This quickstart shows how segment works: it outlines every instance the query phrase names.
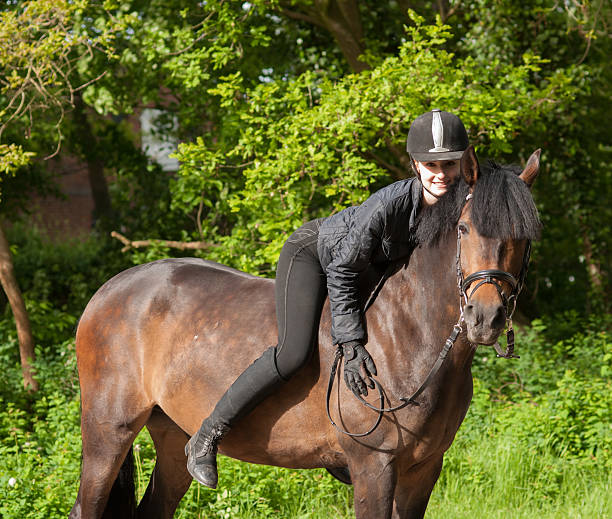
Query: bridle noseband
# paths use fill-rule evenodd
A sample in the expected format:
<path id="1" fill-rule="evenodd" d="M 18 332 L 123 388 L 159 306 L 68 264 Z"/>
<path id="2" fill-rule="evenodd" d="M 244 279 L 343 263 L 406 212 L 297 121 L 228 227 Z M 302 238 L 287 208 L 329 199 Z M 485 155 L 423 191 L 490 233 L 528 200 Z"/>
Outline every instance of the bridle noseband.
<path id="1" fill-rule="evenodd" d="M 464 306 L 479 288 L 486 284 L 492 284 L 496 289 L 504 306 L 506 312 L 507 332 L 507 342 L 506 351 L 502 350 L 497 341 L 494 346 L 498 357 L 507 358 L 519 358 L 514 352 L 514 333 L 512 320 L 516 307 L 517 298 L 521 291 L 527 274 L 531 250 L 531 241 L 527 241 L 520 273 L 517 278 L 508 272 L 496 269 L 486 269 L 475 272 L 464 278 L 461 266 L 461 241 L 462 231 L 458 227 L 457 234 L 457 244 L 456 263 L 457 281 L 460 297 L 459 303 L 460 311 L 460 316 L 451 333 L 447 339 L 436 361 L 423 382 L 415 392 L 409 397 L 400 397 L 401 404 L 388 408 L 384 408 L 384 393 L 381 385 L 376 379 L 372 379 L 379 393 L 380 407 L 375 406 L 364 400 L 360 394 L 353 390 L 353 394 L 361 403 L 379 413 L 374 425 L 367 431 L 363 433 L 351 433 L 338 426 L 331 417 L 329 405 L 331 393 L 338 366 L 342 357 L 342 347 L 338 345 L 330 373 L 330 377 L 328 385 L 326 406 L 328 418 L 333 426 L 341 432 L 352 437 L 361 437 L 369 435 L 377 428 L 381 421 L 383 413 L 397 411 L 411 404 L 418 406 L 419 404 L 415 399 L 424 391 L 439 370 L 459 335 L 463 331 L 464 315 Z M 502 281 L 508 283 L 512 289 L 510 295 L 506 296 L 502 286 Z M 364 308 L 364 313 L 373 302 L 374 297 L 370 297 Z M 379 284 L 379 287 L 387 278 L 388 269 Z M 468 295 L 467 291 L 474 282 L 478 282 Z M 466 197 L 466 203 L 473 197 L 470 192 Z"/>
<path id="2" fill-rule="evenodd" d="M 528 241 L 525 249 L 522 266 L 518 278 L 515 278 L 511 273 L 496 269 L 486 269 L 475 272 L 464 278 L 461 268 L 460 261 L 460 247 L 461 231 L 458 231 L 457 244 L 457 272 L 458 286 L 460 294 L 460 313 L 463 317 L 464 310 L 464 306 L 479 288 L 486 284 L 490 284 L 495 287 L 505 308 L 507 321 L 511 322 L 516 306 L 517 299 L 523 287 L 527 272 L 530 259 L 531 245 L 530 241 Z M 505 293 L 500 282 L 505 282 L 509 284 L 511 288 L 511 293 L 507 297 Z M 471 285 L 477 281 L 479 281 L 471 290 L 468 294 Z"/>

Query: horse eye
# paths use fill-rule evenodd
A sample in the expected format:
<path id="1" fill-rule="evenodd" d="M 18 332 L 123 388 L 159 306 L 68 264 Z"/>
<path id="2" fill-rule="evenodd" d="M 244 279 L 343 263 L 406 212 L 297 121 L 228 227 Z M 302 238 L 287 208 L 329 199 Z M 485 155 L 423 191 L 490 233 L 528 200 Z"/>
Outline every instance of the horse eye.
<path id="1" fill-rule="evenodd" d="M 463 234 L 468 234 L 469 232 L 469 226 L 464 222 L 460 222 L 458 225 L 458 230 Z"/>

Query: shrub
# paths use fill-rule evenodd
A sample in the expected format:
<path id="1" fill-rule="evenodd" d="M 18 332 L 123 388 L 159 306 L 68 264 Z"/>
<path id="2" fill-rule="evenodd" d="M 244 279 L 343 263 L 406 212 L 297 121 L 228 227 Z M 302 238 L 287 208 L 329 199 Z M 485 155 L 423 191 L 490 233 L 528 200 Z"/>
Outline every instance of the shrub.
<path id="1" fill-rule="evenodd" d="M 120 271 L 131 266 L 129 259 L 120 253 L 120 246 L 109 238 L 93 234 L 85 239 L 68 239 L 56 243 L 40 233 L 37 228 L 22 222 L 17 222 L 6 232 L 11 248 L 16 274 L 25 298 L 34 301 L 52 302 L 53 307 L 78 316 L 95 291 L 108 279 Z"/>

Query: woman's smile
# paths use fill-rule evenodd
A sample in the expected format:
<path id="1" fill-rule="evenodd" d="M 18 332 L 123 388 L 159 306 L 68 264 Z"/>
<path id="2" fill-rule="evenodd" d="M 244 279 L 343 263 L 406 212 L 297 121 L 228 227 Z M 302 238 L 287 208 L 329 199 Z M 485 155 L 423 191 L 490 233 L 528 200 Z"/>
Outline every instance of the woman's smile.
<path id="1" fill-rule="evenodd" d="M 440 161 L 433 161 L 423 162 L 415 161 L 423 187 L 424 203 L 430 205 L 436 202 L 438 198 L 444 194 L 459 175 L 460 169 L 460 162 L 457 160 L 444 160 Z"/>

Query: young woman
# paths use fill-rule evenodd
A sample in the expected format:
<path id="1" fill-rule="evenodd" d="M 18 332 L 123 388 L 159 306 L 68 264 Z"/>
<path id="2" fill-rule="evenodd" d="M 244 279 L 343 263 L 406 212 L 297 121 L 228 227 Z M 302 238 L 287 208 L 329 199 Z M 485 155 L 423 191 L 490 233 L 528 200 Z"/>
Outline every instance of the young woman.
<path id="1" fill-rule="evenodd" d="M 358 288 L 359 275 L 371 264 L 384 264 L 410 254 L 415 246 L 414 232 L 417 215 L 421 207 L 435 203 L 459 176 L 461 156 L 469 144 L 465 127 L 457 115 L 435 109 L 418 117 L 411 126 L 407 138 L 407 147 L 416 177 L 396 182 L 376 192 L 361 205 L 348 208 L 332 216 L 308 222 L 293 233 L 284 245 L 279 258 L 275 288 L 278 329 L 278 344 L 267 350 L 235 380 L 185 447 L 188 471 L 198 482 L 215 489 L 218 481 L 216 457 L 217 444 L 235 423 L 298 371 L 310 357 L 317 338 L 321 311 L 326 297 L 330 300 L 333 343 L 342 346 L 344 358 L 344 379 L 349 388 L 358 393 L 367 395 L 367 387 L 375 387 L 369 376 L 377 374 L 375 364 L 365 346 L 367 341 Z"/>

